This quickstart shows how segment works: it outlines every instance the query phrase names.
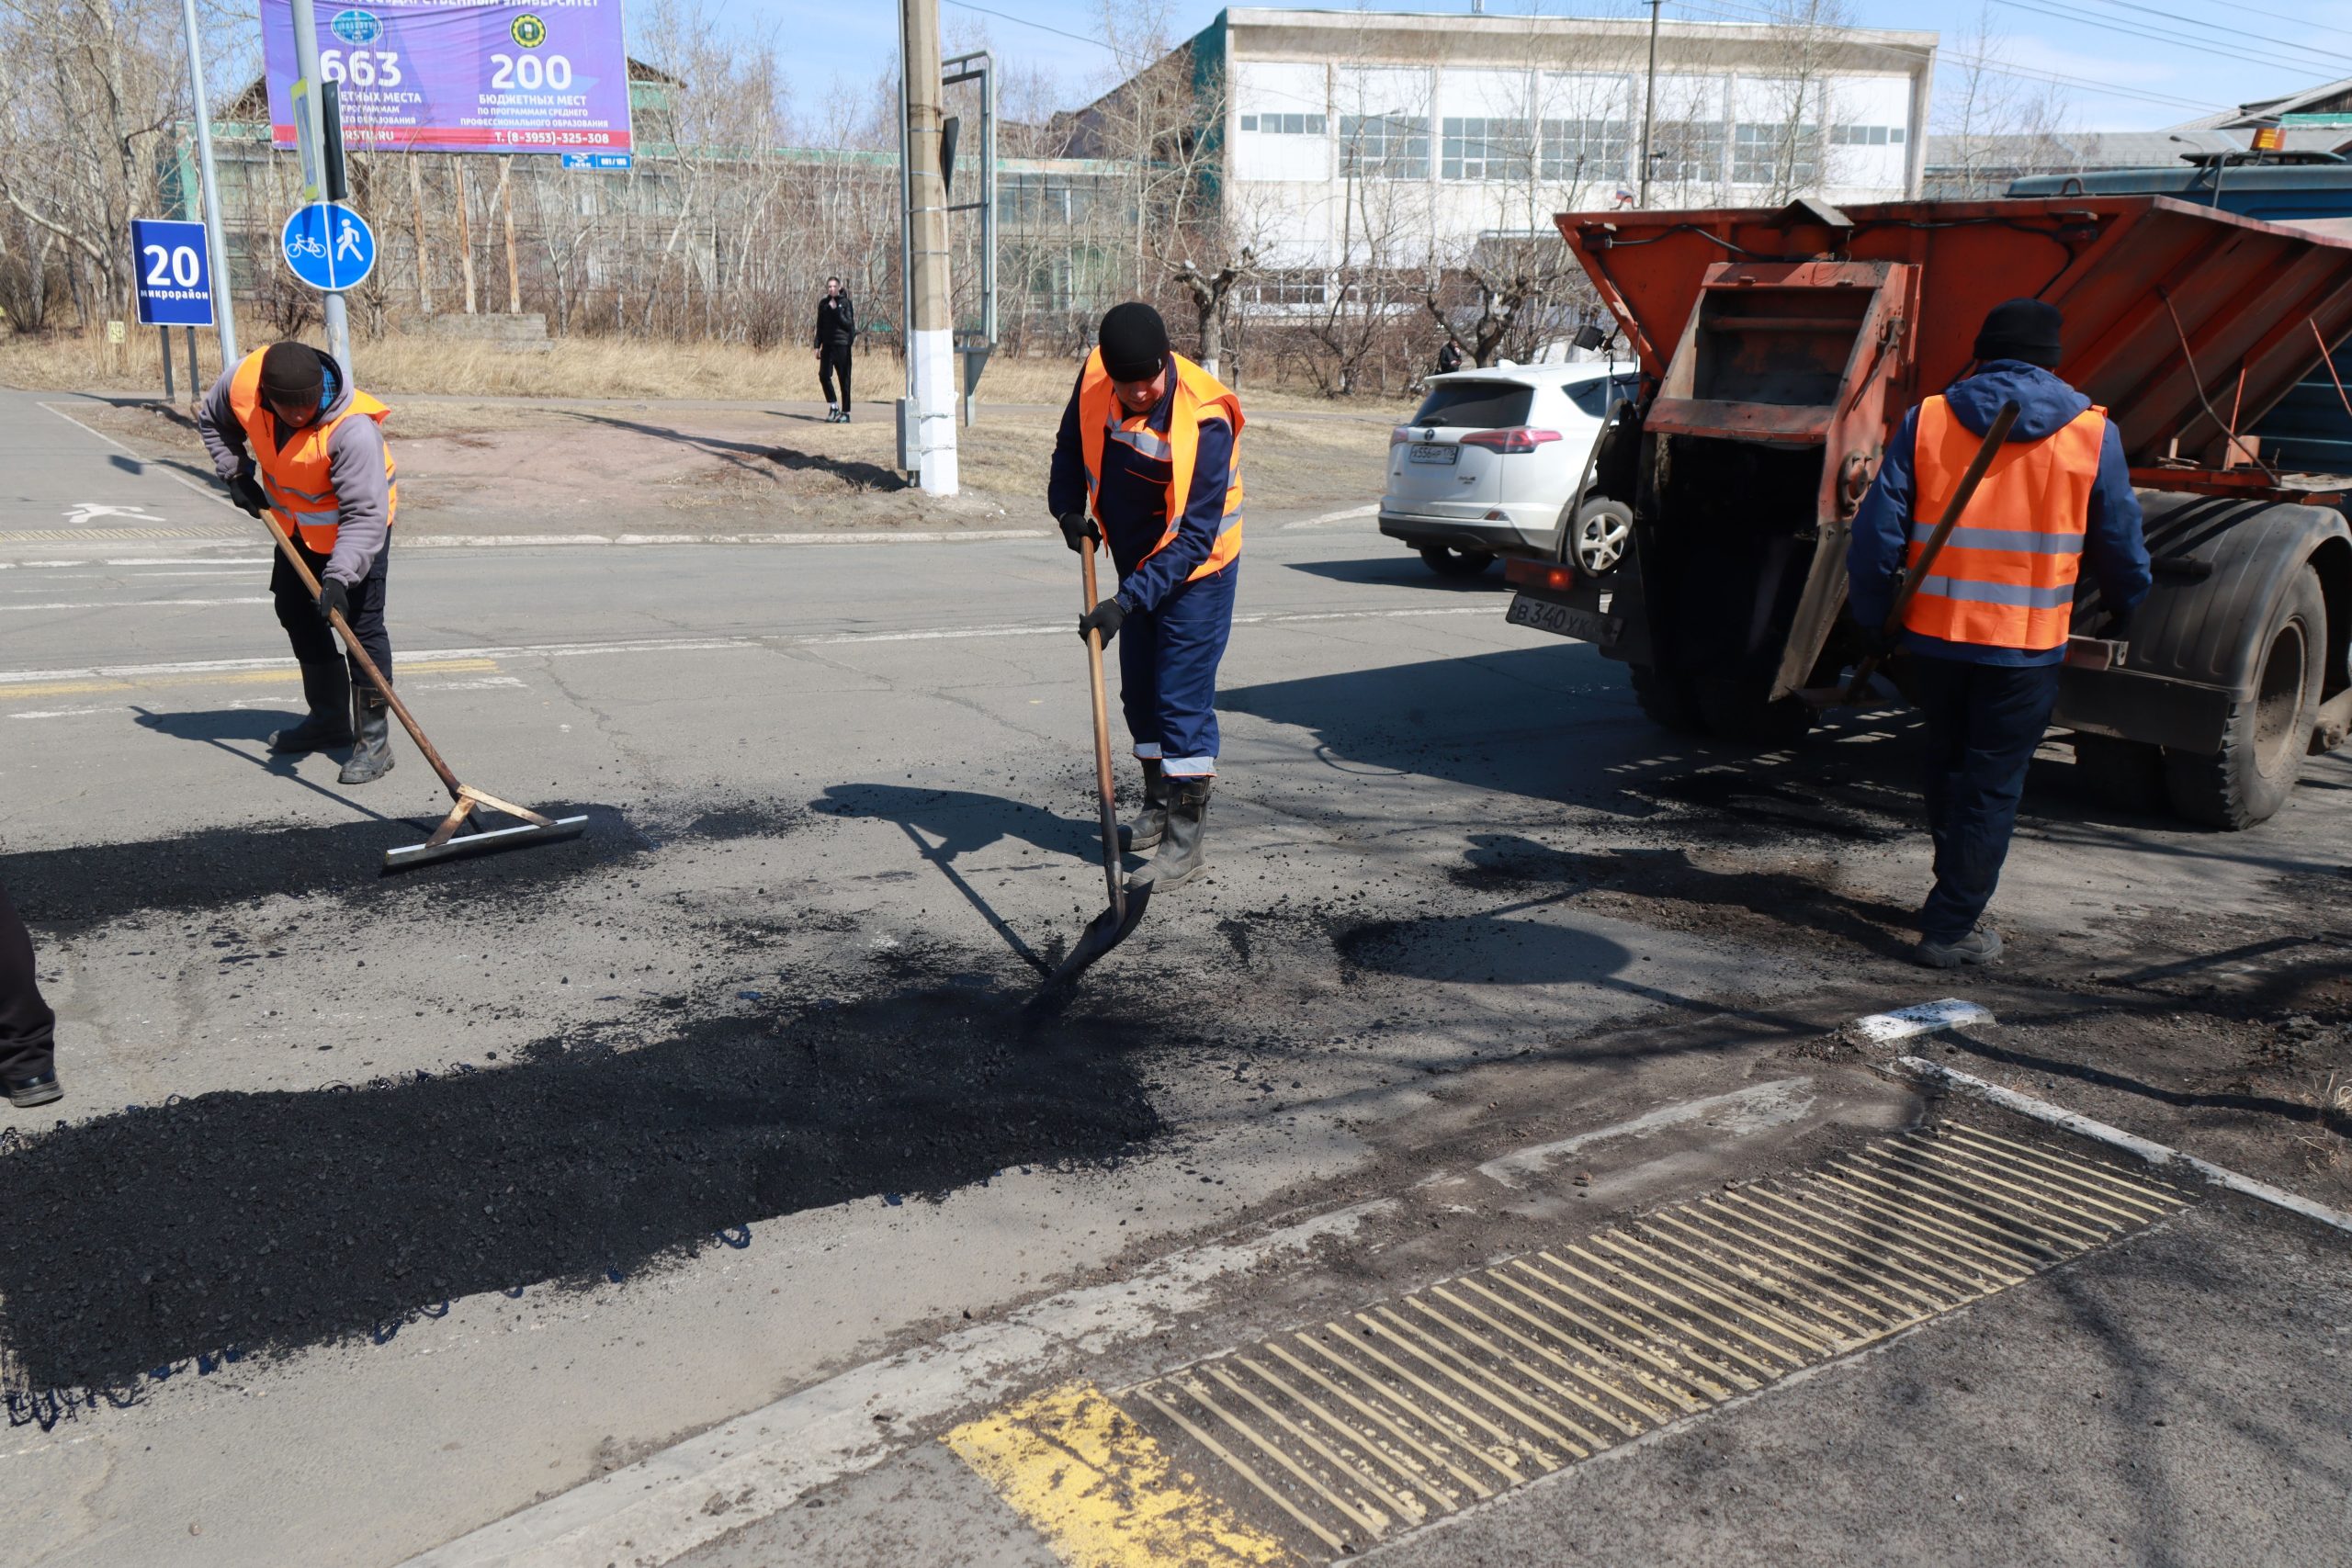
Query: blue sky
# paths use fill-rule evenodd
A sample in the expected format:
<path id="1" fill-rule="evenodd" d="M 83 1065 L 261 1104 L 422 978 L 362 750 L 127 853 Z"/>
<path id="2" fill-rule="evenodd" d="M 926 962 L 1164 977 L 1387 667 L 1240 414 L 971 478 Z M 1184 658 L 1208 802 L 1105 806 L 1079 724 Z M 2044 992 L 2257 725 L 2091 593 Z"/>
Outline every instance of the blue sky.
<path id="1" fill-rule="evenodd" d="M 2352 0 L 1851 0 L 1848 2 L 1860 26 L 1936 29 L 1952 51 L 1987 13 L 2004 61 L 2024 72 L 2075 79 L 2058 85 L 2069 128 L 2082 130 L 2152 129 L 2177 123 L 2200 112 L 2352 75 Z M 1101 44 L 1103 0 L 940 0 L 944 32 L 952 46 L 984 37 L 1002 59 L 1035 64 L 1060 78 L 1074 104 L 1102 84 L 1114 58 Z M 786 39 L 795 87 L 805 111 L 821 101 L 829 79 L 869 80 L 894 57 L 896 6 L 888 0 L 817 6 L 807 0 L 723 0 L 729 22 L 776 28 Z M 1634 0 L 1489 0 L 1488 11 L 1628 16 L 1643 8 Z M 1764 0 L 1668 0 L 1668 20 L 1747 19 L 1761 9 Z M 1166 0 L 1170 32 L 1181 37 L 1209 22 L 1222 7 L 1211 0 Z M 1469 0 L 1365 0 L 1361 9 L 1467 13 Z M 1123 0 L 1121 11 L 1131 13 L 1152 0 Z"/>

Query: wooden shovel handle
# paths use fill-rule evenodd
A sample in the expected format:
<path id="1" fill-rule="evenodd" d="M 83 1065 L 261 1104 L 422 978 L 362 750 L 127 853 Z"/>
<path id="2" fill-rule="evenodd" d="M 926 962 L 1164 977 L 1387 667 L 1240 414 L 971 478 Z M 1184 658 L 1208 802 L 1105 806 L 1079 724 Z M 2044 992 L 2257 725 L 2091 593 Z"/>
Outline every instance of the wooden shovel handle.
<path id="1" fill-rule="evenodd" d="M 1125 903 L 1116 826 L 1103 661 L 1103 646 L 1100 631 L 1090 627 L 1084 637 L 1088 652 L 1100 820 L 1106 881 L 1112 908 L 1124 921 Z M 1083 613 L 1091 613 L 1097 605 L 1097 581 L 1093 543 L 1090 540 L 1081 553 Z"/>

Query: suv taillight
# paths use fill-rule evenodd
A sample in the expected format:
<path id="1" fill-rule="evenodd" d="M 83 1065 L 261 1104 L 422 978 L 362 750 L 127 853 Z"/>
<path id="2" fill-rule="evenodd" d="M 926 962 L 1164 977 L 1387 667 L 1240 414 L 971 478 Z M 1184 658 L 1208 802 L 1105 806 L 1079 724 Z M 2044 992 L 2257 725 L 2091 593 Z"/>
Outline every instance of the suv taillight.
<path id="1" fill-rule="evenodd" d="M 1412 432 L 1414 427 L 1400 425 L 1393 428 L 1389 439 L 1389 446 L 1409 443 L 1414 439 Z"/>
<path id="2" fill-rule="evenodd" d="M 1475 432 L 1460 437 L 1461 445 L 1487 447 L 1505 455 L 1532 453 L 1542 444 L 1559 441 L 1563 438 L 1557 431 L 1523 427 L 1517 427 Z"/>

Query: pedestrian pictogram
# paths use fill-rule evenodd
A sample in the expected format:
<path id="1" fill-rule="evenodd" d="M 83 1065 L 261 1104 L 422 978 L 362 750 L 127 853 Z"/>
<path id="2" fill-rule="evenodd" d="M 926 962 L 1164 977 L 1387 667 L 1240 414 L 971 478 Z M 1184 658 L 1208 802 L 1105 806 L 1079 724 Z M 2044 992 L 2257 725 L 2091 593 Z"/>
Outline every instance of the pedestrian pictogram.
<path id="1" fill-rule="evenodd" d="M 375 238 L 365 220 L 349 207 L 340 202 L 320 202 L 300 207 L 287 220 L 281 240 L 283 255 L 290 270 L 305 284 L 323 291 L 339 292 L 357 287 L 371 272 L 378 254 Z"/>

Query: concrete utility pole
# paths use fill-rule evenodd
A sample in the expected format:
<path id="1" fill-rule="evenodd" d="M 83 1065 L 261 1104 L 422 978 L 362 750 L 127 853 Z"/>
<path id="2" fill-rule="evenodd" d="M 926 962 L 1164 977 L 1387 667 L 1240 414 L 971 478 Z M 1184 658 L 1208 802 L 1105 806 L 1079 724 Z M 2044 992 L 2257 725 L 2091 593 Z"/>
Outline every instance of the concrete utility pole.
<path id="1" fill-rule="evenodd" d="M 1650 20 L 1645 110 L 1642 128 L 1637 203 L 1644 209 L 1648 208 L 1653 160 L 1653 133 L 1657 76 L 1659 19 L 1663 0 L 1648 0 L 1652 15 Z"/>
<path id="2" fill-rule="evenodd" d="M 305 200 L 325 199 L 330 176 L 326 166 L 330 153 L 322 114 L 323 89 L 312 0 L 292 0 L 291 7 L 300 85 L 305 89 L 295 96 L 298 138 L 306 138 L 310 153 L 303 161 L 306 179 Z M 339 290 L 323 294 L 322 317 L 328 351 L 346 372 L 353 372 L 345 298 Z"/>
<path id="3" fill-rule="evenodd" d="M 232 304 L 229 258 L 221 216 L 195 0 L 183 0 L 183 17 L 191 80 L 193 123 L 198 151 L 202 215 L 206 226 L 215 321 L 224 370 L 234 366 L 240 359 Z M 201 397 L 192 364 L 190 377 L 192 395 Z M 189 330 L 190 355 L 194 354 L 194 329 Z"/>
<path id="4" fill-rule="evenodd" d="M 948 270 L 946 194 L 940 164 L 943 87 L 937 0 L 900 0 L 901 73 L 905 114 L 901 129 L 906 209 L 903 215 L 909 311 L 904 325 L 912 449 L 920 486 L 927 495 L 952 496 L 958 492 L 956 423 L 956 387 Z"/>

